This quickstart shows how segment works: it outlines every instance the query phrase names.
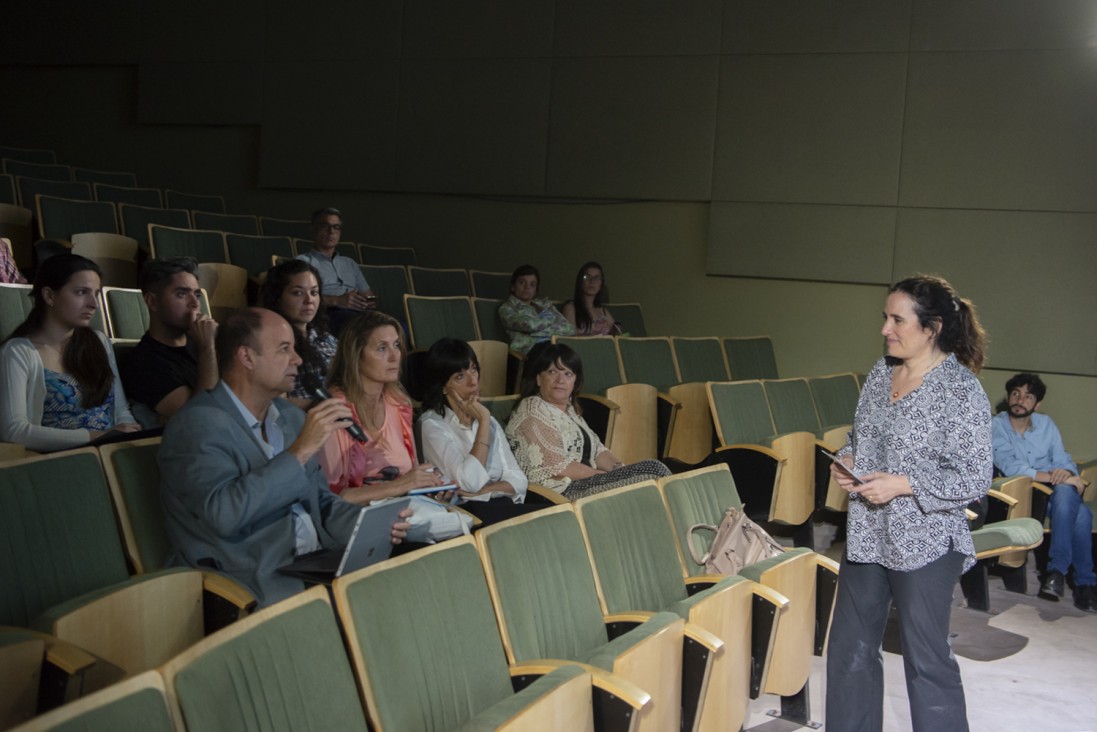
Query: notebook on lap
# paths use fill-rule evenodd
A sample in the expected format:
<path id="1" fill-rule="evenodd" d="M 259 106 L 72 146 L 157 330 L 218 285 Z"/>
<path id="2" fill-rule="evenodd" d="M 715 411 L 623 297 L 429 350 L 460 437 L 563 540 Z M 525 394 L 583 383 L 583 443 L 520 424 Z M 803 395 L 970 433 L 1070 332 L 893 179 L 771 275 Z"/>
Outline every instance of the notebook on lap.
<path id="1" fill-rule="evenodd" d="M 399 520 L 399 515 L 410 503 L 409 499 L 401 499 L 361 509 L 348 543 L 344 550 L 323 549 L 300 556 L 290 563 L 279 568 L 278 572 L 316 584 L 330 584 L 335 578 L 387 559 L 392 553 L 391 526 Z"/>

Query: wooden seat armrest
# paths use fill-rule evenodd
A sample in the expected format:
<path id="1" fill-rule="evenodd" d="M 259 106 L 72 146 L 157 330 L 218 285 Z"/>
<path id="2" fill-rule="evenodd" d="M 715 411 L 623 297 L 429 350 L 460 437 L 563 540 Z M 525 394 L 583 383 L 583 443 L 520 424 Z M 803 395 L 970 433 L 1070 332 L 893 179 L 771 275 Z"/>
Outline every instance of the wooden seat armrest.
<path id="1" fill-rule="evenodd" d="M 753 583 L 752 590 L 755 597 L 767 602 L 774 606 L 779 613 L 784 611 L 791 601 L 783 594 L 765 585 L 758 583 Z"/>
<path id="2" fill-rule="evenodd" d="M 569 503 L 568 499 L 563 496 L 558 492 L 552 489 L 539 484 L 529 483 L 527 489 L 527 495 L 531 493 L 540 497 L 553 504 L 565 504 Z"/>
<path id="3" fill-rule="evenodd" d="M 601 405 L 610 411 L 619 412 L 621 407 L 615 402 L 603 396 L 591 393 L 585 393 L 585 392 L 576 396 L 576 398 L 597 403 Z"/>
<path id="4" fill-rule="evenodd" d="M 969 522 L 974 521 L 978 518 L 978 514 L 970 509 L 965 508 L 965 517 Z"/>
<path id="5" fill-rule="evenodd" d="M 823 570 L 828 571 L 836 576 L 839 574 L 839 563 L 836 561 L 822 554 L 816 553 L 815 557 L 818 567 Z"/>
<path id="6" fill-rule="evenodd" d="M 256 599 L 249 590 L 235 581 L 223 575 L 209 571 L 203 571 L 203 590 L 223 599 L 232 605 L 243 611 L 250 611 L 257 603 Z"/>
<path id="7" fill-rule="evenodd" d="M 577 666 L 590 673 L 594 687 L 620 699 L 638 712 L 652 702 L 650 694 L 634 684 L 612 673 L 591 665 L 575 661 L 556 659 L 535 659 L 524 661 L 519 665 L 511 667 L 511 676 L 528 675 L 542 676 L 561 666 Z"/>
<path id="8" fill-rule="evenodd" d="M 996 490 L 992 489 L 987 492 L 987 497 L 1000 501 L 1006 505 L 1007 511 L 1018 503 L 1018 500 L 1006 494 Z"/>
<path id="9" fill-rule="evenodd" d="M 1043 483 L 1034 481 L 1031 484 L 1033 489 L 1041 492 L 1049 496 L 1053 494 L 1053 489 L 1049 486 Z"/>
<path id="10" fill-rule="evenodd" d="M 702 646 L 710 653 L 714 655 L 721 653 L 724 646 L 724 641 L 713 633 L 695 624 L 687 622 L 684 626 L 684 636 L 692 640 Z"/>
<path id="11" fill-rule="evenodd" d="M 525 362 L 527 360 L 527 356 L 520 352 L 513 349 L 508 349 L 508 355 L 521 362 Z"/>
<path id="12" fill-rule="evenodd" d="M 769 457 L 776 462 L 786 462 L 786 459 L 773 449 L 762 445 L 754 444 L 732 444 L 719 447 L 719 451 L 732 450 L 749 450 Z"/>
<path id="13" fill-rule="evenodd" d="M 681 409 L 682 405 L 681 401 L 664 392 L 657 392 L 657 399 L 664 401 L 672 407 L 672 409 Z"/>
<path id="14" fill-rule="evenodd" d="M 642 624 L 652 617 L 656 613 L 644 611 L 624 611 L 610 614 L 603 616 L 604 623 L 609 624 L 613 623 L 636 624 Z"/>
<path id="15" fill-rule="evenodd" d="M 458 506 L 454 506 L 446 506 L 447 510 L 470 518 L 472 528 L 479 528 L 482 524 L 482 520 L 477 517 L 465 509 Z"/>
<path id="16" fill-rule="evenodd" d="M 86 669 L 98 661 L 97 657 L 77 646 L 49 634 L 21 627 L 7 626 L 0 625 L 0 631 L 15 631 L 40 640 L 44 643 L 45 660 L 68 675 L 74 675 Z"/>

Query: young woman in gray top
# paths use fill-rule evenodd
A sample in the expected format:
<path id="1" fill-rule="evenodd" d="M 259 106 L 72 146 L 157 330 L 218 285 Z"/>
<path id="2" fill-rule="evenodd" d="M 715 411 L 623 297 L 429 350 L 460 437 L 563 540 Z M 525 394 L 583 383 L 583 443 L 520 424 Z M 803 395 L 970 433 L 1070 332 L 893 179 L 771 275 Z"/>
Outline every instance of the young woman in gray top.
<path id="1" fill-rule="evenodd" d="M 838 595 L 829 639 L 826 724 L 834 732 L 883 729 L 883 694 L 882 639 L 892 601 L 899 611 L 901 641 L 914 732 L 967 731 L 965 699 L 959 670 L 948 639 L 951 597 L 960 574 L 975 565 L 975 554 L 965 515 L 967 505 L 985 495 L 993 476 L 989 401 L 975 374 L 983 364 L 985 336 L 972 305 L 941 278 L 920 276 L 901 281 L 890 288 L 883 315 L 887 355 L 874 366 L 862 390 L 848 444 L 838 453 L 865 481 L 858 484 L 836 465 L 831 470 L 839 484 L 850 493 L 846 550 L 841 563 Z"/>

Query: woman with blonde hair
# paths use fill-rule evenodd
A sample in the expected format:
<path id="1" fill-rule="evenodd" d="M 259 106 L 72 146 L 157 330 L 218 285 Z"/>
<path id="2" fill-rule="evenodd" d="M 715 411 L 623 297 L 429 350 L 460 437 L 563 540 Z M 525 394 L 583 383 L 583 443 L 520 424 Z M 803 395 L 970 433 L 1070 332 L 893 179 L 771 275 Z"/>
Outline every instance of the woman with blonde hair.
<path id="1" fill-rule="evenodd" d="M 327 442 L 319 457 L 332 491 L 353 503 L 365 504 L 375 500 L 405 495 L 411 490 L 441 485 L 441 477 L 430 464 L 417 464 L 411 401 L 400 382 L 403 357 L 403 335 L 399 322 L 380 311 L 371 311 L 349 320 L 340 335 L 327 384 L 333 396 L 342 399 L 350 406 L 354 420 L 362 429 L 368 439 L 363 445 L 346 430 L 338 430 Z"/>

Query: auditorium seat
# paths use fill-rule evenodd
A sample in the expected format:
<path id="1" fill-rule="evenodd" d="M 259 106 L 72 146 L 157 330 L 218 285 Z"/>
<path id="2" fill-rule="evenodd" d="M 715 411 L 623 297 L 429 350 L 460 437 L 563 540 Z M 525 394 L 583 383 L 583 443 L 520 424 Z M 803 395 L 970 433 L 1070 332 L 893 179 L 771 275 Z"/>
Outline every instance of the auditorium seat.
<path id="1" fill-rule="evenodd" d="M 823 656 L 837 589 L 838 563 L 807 548 L 796 548 L 744 568 L 739 575 L 766 586 L 788 599 L 788 606 L 778 626 L 769 673 L 761 692 L 782 696 L 782 716 L 802 724 L 809 722 L 809 698 L 807 685 L 812 663 L 812 655 Z M 694 532 L 691 540 L 689 528 L 697 523 L 719 526 L 728 507 L 735 506 L 743 507 L 735 482 L 725 464 L 662 478 L 658 482 L 671 518 L 685 575 L 703 574 L 704 568 L 693 560 L 688 543 L 693 542 L 694 551 L 703 555 L 712 540 Z"/>
<path id="2" fill-rule="evenodd" d="M 67 165 L 52 163 L 38 163 L 4 158 L 2 162 L 3 172 L 19 177 L 35 178 L 41 180 L 64 181 L 74 181 L 73 174 L 71 167 Z"/>
<path id="3" fill-rule="evenodd" d="M 142 252 L 147 253 L 151 251 L 149 235 L 149 226 L 153 224 L 185 229 L 190 227 L 189 213 L 181 209 L 155 208 L 127 203 L 120 203 L 118 207 L 121 224 L 121 233 L 136 240 Z"/>
<path id="4" fill-rule="evenodd" d="M 190 257 L 201 263 L 211 262 L 216 263 L 228 263 L 224 234 L 219 231 L 171 227 L 157 224 L 149 224 L 149 238 L 151 254 L 154 258 L 179 257 Z"/>
<path id="5" fill-rule="evenodd" d="M 259 218 L 260 229 L 262 236 L 271 237 L 270 236 L 309 239 L 311 235 L 311 223 L 307 220 L 287 220 L 261 216 Z"/>
<path id="6" fill-rule="evenodd" d="M 32 210 L 36 210 L 36 199 L 38 195 L 42 195 L 60 198 L 87 201 L 93 201 L 91 186 L 85 182 L 46 180 L 21 176 L 17 176 L 15 180 L 18 193 L 19 205 Z"/>
<path id="7" fill-rule="evenodd" d="M 577 519 L 570 505 L 559 505 L 483 528 L 475 535 L 509 663 L 534 663 L 543 658 L 584 663 L 616 674 L 651 695 L 651 709 L 640 714 L 636 732 L 678 730 L 681 713 L 682 656 L 684 623 L 680 617 L 666 611 L 648 616 L 607 614 L 598 601 L 596 586 Z"/>
<path id="8" fill-rule="evenodd" d="M 227 233 L 259 236 L 259 227 L 258 218 L 253 215 L 216 213 L 197 210 L 191 210 L 191 216 L 192 226 L 196 229 L 218 230 Z"/>
<path id="9" fill-rule="evenodd" d="M 126 187 L 102 183 L 93 183 L 93 198 L 98 201 L 108 201 L 117 204 L 126 203 L 153 208 L 161 208 L 163 204 L 161 191 L 156 188 L 148 188 Z"/>
<path id="10" fill-rule="evenodd" d="M 443 337 L 449 337 L 467 341 L 477 340 L 479 336 L 470 302 L 468 297 L 427 297 L 410 294 L 404 296 L 404 310 L 411 343 L 416 350 L 427 350 L 434 342 Z"/>
<path id="11" fill-rule="evenodd" d="M 127 287 L 131 288 L 137 286 L 137 258 L 138 246 L 136 240 L 119 234 L 111 233 L 93 233 L 85 232 L 71 235 L 72 252 L 95 262 L 101 271 L 101 286 Z"/>
<path id="12" fill-rule="evenodd" d="M 201 211 L 217 213 L 226 213 L 224 196 L 186 193 L 165 188 L 164 194 L 166 207 L 173 209 L 182 209 L 190 211 Z"/>
<path id="13" fill-rule="evenodd" d="M 609 613 L 669 611 L 714 635 L 723 648 L 708 655 L 703 644 L 687 642 L 683 655 L 686 670 L 706 656 L 711 667 L 709 682 L 703 687 L 693 684 L 693 693 L 687 695 L 687 684 L 683 689 L 683 729 L 714 730 L 740 729 L 744 726 L 749 698 L 756 698 L 764 682 L 779 621 L 789 603 L 783 596 L 736 575 L 715 581 L 711 576 L 685 578 L 672 525 L 658 487 L 652 480 L 583 498 L 574 503 L 595 573 L 601 602 Z M 704 677 L 699 668 L 685 675 L 698 679 Z"/>
<path id="14" fill-rule="evenodd" d="M 105 184 L 113 186 L 132 188 L 137 188 L 137 179 L 135 174 L 128 172 L 105 171 L 75 167 L 72 170 L 74 180 L 87 182 L 93 184 Z"/>
<path id="15" fill-rule="evenodd" d="M 604 306 L 613 315 L 615 322 L 620 325 L 620 334 L 635 337 L 644 337 L 648 336 L 641 303 L 608 303 Z"/>
<path id="16" fill-rule="evenodd" d="M 414 294 L 419 296 L 434 297 L 470 297 L 472 293 L 469 282 L 468 271 L 464 269 L 450 269 L 430 268 L 415 266 L 408 266 L 408 272 Z"/>
<path id="17" fill-rule="evenodd" d="M 754 336 L 752 337 L 730 337 L 722 339 L 732 380 L 779 379 L 772 339 L 768 336 Z"/>
<path id="18" fill-rule="evenodd" d="M 479 298 L 506 299 L 510 294 L 510 285 L 511 273 L 503 272 L 495 272 L 476 270 L 469 270 L 469 276 L 471 283 L 473 296 Z"/>
<path id="19" fill-rule="evenodd" d="M 116 732 L 120 730 L 141 730 L 145 732 L 175 732 L 177 728 L 173 721 L 163 679 L 158 671 L 148 671 L 117 683 L 34 719 L 31 728 L 37 732 Z"/>
<path id="20" fill-rule="evenodd" d="M 316 586 L 257 612 L 205 638 L 167 663 L 162 670 L 170 697 L 177 701 L 182 725 L 191 730 L 235 732 L 246 729 L 281 730 L 367 730 L 367 725 L 339 628 L 325 586 Z"/>
<path id="21" fill-rule="evenodd" d="M 461 537 L 378 564 L 335 580 L 333 591 L 360 689 L 373 729 L 409 732 L 443 732 L 447 730 L 593 730 L 592 681 L 609 702 L 617 688 L 601 673 L 593 680 L 590 671 L 561 662 L 509 665 L 495 620 L 488 588 L 472 537 Z M 420 595 L 426 587 L 438 601 L 415 602 L 415 612 L 409 612 L 408 599 Z"/>
<path id="22" fill-rule="evenodd" d="M 233 233 L 225 233 L 225 239 L 229 263 L 244 268 L 252 279 L 257 280 L 272 267 L 272 257 L 293 258 L 294 254 L 290 238 L 286 236 L 255 236 Z"/>
<path id="23" fill-rule="evenodd" d="M 378 307 L 381 311 L 399 318 L 404 315 L 403 310 L 404 295 L 408 294 L 412 291 L 405 267 L 396 265 L 381 265 L 361 264 L 360 268 L 367 283 L 378 299 Z"/>
<path id="24" fill-rule="evenodd" d="M 359 244 L 359 256 L 361 263 L 369 265 L 398 265 L 405 266 L 418 264 L 415 250 L 410 247 L 388 247 L 364 244 Z"/>
<path id="25" fill-rule="evenodd" d="M 117 215 L 114 204 L 107 202 L 87 201 L 52 197 L 39 194 L 36 198 L 36 206 L 38 225 L 41 236 L 46 239 L 71 240 L 75 233 L 119 233 Z"/>
<path id="26" fill-rule="evenodd" d="M 0 146 L 0 158 L 44 164 L 49 164 L 56 163 L 56 153 L 51 149 L 33 149 L 4 146 Z"/>

